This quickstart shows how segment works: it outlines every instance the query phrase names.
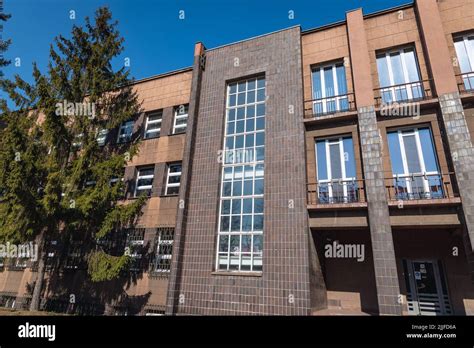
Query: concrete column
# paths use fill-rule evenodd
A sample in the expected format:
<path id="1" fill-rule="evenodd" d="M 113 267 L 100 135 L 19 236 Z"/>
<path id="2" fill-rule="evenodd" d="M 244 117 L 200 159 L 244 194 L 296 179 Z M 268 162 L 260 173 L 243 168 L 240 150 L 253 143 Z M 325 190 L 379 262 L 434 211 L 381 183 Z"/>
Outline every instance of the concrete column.
<path id="1" fill-rule="evenodd" d="M 347 13 L 347 25 L 354 85 L 354 92 L 358 110 L 358 123 L 365 180 L 365 187 L 368 205 L 369 223 L 373 255 L 379 314 L 384 315 L 401 315 L 402 311 L 401 306 L 398 301 L 400 292 L 398 280 L 396 263 L 384 177 L 382 155 L 382 140 L 379 133 L 374 105 L 374 97 L 369 55 L 362 11 L 358 9 Z"/>
<path id="2" fill-rule="evenodd" d="M 466 231 L 467 235 L 463 238 L 472 279 L 474 283 L 474 254 L 473 250 L 474 240 L 474 151 L 456 81 L 455 75 L 436 0 L 417 0 L 416 8 L 428 61 L 430 66 L 438 98 L 445 132 L 462 202 Z"/>

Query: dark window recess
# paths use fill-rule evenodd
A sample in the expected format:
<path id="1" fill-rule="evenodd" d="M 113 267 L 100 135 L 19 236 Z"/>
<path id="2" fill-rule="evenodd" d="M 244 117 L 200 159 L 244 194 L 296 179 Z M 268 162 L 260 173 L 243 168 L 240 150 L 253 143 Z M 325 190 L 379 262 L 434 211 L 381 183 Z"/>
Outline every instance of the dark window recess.
<path id="1" fill-rule="evenodd" d="M 144 238 L 145 234 L 145 228 L 134 228 L 132 229 L 127 229 L 127 235 L 125 251 L 126 255 L 130 256 L 131 260 L 129 270 L 133 272 L 138 272 L 144 270 L 144 261 L 146 254 Z"/>
<path id="2" fill-rule="evenodd" d="M 174 227 L 163 227 L 157 229 L 157 233 L 153 244 L 154 254 L 150 266 L 150 274 L 157 276 L 166 276 L 169 274 L 171 267 L 172 254 L 174 234 Z"/>

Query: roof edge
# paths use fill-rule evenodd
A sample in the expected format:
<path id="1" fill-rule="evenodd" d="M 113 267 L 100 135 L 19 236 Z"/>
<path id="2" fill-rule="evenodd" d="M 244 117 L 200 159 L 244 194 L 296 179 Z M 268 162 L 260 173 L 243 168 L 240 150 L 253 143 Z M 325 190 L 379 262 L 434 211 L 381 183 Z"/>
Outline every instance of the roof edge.
<path id="1" fill-rule="evenodd" d="M 362 16 L 366 19 L 374 17 L 388 13 L 414 7 L 416 1 L 414 0 L 410 3 L 404 4 L 392 7 L 371 13 Z M 346 24 L 346 19 L 323 25 L 318 27 L 312 28 L 302 31 L 302 35 L 310 34 L 316 32 L 321 31 L 342 25 Z M 356 8 L 345 12 L 348 13 L 362 8 Z"/>

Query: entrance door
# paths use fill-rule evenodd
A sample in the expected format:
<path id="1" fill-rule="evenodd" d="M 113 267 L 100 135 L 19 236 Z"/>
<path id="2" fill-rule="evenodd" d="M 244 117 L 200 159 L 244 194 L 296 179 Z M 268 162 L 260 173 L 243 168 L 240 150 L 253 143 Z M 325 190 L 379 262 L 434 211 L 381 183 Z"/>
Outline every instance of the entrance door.
<path id="1" fill-rule="evenodd" d="M 405 277 L 407 285 L 407 290 L 408 312 L 413 315 L 448 315 L 452 313 L 442 267 L 441 262 L 437 261 L 404 260 Z"/>

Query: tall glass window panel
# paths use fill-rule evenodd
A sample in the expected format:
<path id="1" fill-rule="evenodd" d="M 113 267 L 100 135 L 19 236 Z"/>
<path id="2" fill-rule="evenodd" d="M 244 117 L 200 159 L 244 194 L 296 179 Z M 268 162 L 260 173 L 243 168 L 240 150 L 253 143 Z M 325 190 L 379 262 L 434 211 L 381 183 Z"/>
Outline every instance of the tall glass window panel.
<path id="1" fill-rule="evenodd" d="M 313 104 L 313 111 L 315 115 L 344 111 L 349 109 L 349 103 L 347 95 L 347 83 L 344 64 L 342 62 L 314 68 L 312 72 Z"/>
<path id="2" fill-rule="evenodd" d="M 264 184 L 265 132 L 265 81 L 264 77 L 259 77 L 228 84 L 227 91 L 226 124 L 224 138 L 224 154 L 221 178 L 221 195 L 220 199 L 217 246 L 216 267 L 217 271 L 258 272 L 262 271 L 264 212 Z"/>
<path id="3" fill-rule="evenodd" d="M 455 47 L 460 69 L 462 74 L 463 83 L 466 90 L 470 91 L 474 90 L 474 35 L 472 32 L 471 34 L 457 37 L 454 40 Z"/>
<path id="4" fill-rule="evenodd" d="M 394 180 L 394 188 L 397 199 L 415 199 L 442 198 L 444 195 L 442 182 L 442 178 L 439 171 L 439 166 L 431 130 L 429 127 L 419 127 L 421 128 L 406 129 L 394 131 L 388 133 L 388 139 L 391 163 Z"/>
<path id="5" fill-rule="evenodd" d="M 383 53 L 377 55 L 377 66 L 379 79 L 381 98 L 384 103 L 400 102 L 419 99 L 423 98 L 424 94 L 423 86 L 421 82 L 419 68 L 416 57 L 416 53 L 414 48 L 409 48 L 399 49 Z"/>
<path id="6" fill-rule="evenodd" d="M 317 173 L 318 199 L 319 203 L 345 203 L 358 201 L 358 190 L 356 178 L 356 172 L 353 145 L 352 137 L 348 136 L 344 137 L 316 140 L 316 153 Z"/>

